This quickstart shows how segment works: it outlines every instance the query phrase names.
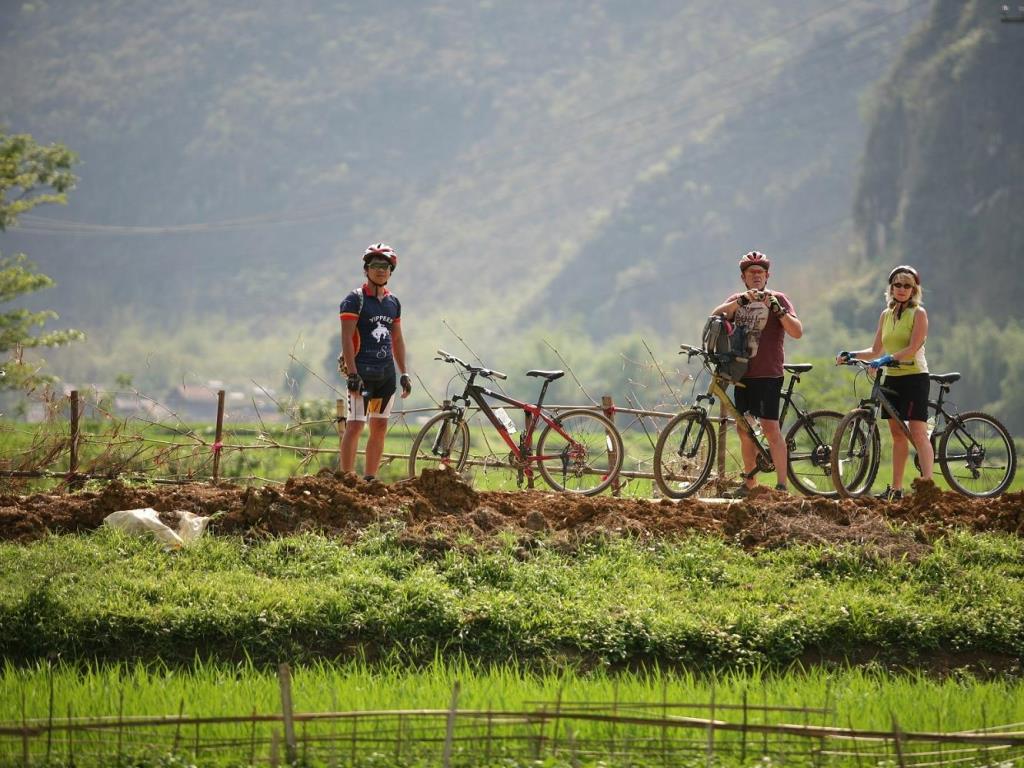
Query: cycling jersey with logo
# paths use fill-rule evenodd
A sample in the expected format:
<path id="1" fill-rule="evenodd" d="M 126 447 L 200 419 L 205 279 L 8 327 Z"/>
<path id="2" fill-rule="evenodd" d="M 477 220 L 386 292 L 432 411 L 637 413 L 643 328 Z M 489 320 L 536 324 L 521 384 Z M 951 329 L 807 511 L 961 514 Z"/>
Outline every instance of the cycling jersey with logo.
<path id="1" fill-rule="evenodd" d="M 357 319 L 353 340 L 356 353 L 355 360 L 358 371 L 364 379 L 379 378 L 394 374 L 394 363 L 392 343 L 392 328 L 401 319 L 401 303 L 386 288 L 379 299 L 367 283 L 362 288 L 362 297 L 357 290 L 350 292 L 339 305 L 341 318 Z"/>

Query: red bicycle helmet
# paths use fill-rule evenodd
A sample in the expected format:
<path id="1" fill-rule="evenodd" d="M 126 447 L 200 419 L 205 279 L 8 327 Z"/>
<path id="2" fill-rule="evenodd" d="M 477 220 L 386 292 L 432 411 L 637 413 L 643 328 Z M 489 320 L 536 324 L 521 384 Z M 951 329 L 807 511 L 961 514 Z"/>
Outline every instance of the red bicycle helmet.
<path id="1" fill-rule="evenodd" d="M 390 263 L 392 273 L 397 266 L 398 260 L 396 252 L 388 245 L 384 243 L 377 243 L 367 247 L 364 253 L 363 258 L 364 266 L 367 265 L 374 256 L 380 256 L 386 259 Z"/>
<path id="2" fill-rule="evenodd" d="M 762 252 L 752 251 L 743 256 L 739 262 L 741 273 L 745 272 L 746 269 L 752 266 L 758 266 L 763 267 L 766 271 L 770 269 L 771 262 Z"/>
<path id="3" fill-rule="evenodd" d="M 888 277 L 888 283 L 891 284 L 896 275 L 902 273 L 908 273 L 913 277 L 916 284 L 920 287 L 921 281 L 918 271 L 914 267 L 907 265 L 899 265 L 892 269 Z"/>

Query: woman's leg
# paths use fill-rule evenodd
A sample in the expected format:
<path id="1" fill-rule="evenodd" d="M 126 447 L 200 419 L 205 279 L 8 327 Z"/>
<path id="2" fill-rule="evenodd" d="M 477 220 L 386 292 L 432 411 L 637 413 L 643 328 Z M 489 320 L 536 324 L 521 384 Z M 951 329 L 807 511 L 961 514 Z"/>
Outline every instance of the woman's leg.
<path id="1" fill-rule="evenodd" d="M 891 486 L 893 490 L 902 490 L 904 472 L 909 450 L 909 443 L 904 433 L 904 426 L 902 422 L 895 419 L 887 419 L 893 443 L 892 454 L 892 464 L 893 476 Z"/>
<path id="2" fill-rule="evenodd" d="M 933 477 L 934 451 L 928 437 L 927 422 L 921 421 L 909 421 L 908 425 L 911 433 L 911 438 L 916 449 L 923 479 L 931 481 Z"/>

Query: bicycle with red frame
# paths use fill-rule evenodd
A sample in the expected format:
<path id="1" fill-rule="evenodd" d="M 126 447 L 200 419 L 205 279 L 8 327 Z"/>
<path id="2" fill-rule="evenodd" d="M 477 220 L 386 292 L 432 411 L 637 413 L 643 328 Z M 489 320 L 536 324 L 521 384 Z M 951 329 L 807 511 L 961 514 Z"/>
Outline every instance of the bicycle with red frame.
<path id="1" fill-rule="evenodd" d="M 409 475 L 414 478 L 424 466 L 447 466 L 458 472 L 463 470 L 469 459 L 470 435 L 466 413 L 474 404 L 493 427 L 509 450 L 508 465 L 517 470 L 518 485 L 534 476 L 535 469 L 554 490 L 588 496 L 599 494 L 614 483 L 623 464 L 624 452 L 621 435 L 611 421 L 601 413 L 583 408 L 570 409 L 555 415 L 542 407 L 549 384 L 565 375 L 561 370 L 529 370 L 526 375 L 544 380 L 536 403 L 523 402 L 478 384 L 478 379 L 505 380 L 507 375 L 499 371 L 470 364 L 442 350 L 438 350 L 436 359 L 456 366 L 465 381 L 463 392 L 445 403 L 444 410 L 430 419 L 421 429 L 414 440 L 409 459 Z M 515 422 L 505 414 L 503 407 L 493 408 L 487 400 L 496 401 L 524 412 L 525 425 L 517 441 L 512 436 L 516 431 Z M 543 427 L 534 447 L 534 435 L 539 426 Z"/>

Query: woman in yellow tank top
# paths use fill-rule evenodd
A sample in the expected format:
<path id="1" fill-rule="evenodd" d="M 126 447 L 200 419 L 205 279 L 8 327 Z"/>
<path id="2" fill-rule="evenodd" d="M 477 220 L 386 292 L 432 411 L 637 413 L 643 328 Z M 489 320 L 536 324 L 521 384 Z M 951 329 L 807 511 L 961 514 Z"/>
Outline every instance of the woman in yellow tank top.
<path id="1" fill-rule="evenodd" d="M 871 366 L 875 369 L 895 360 L 902 364 L 897 368 L 886 368 L 886 387 L 897 392 L 889 397 L 902 419 L 907 422 L 914 446 L 917 450 L 924 479 L 931 480 L 934 457 L 927 430 L 929 388 L 930 384 L 924 346 L 928 330 L 928 315 L 921 303 L 922 293 L 919 273 L 911 266 L 901 265 L 890 271 L 886 296 L 887 305 L 881 314 L 872 348 L 838 354 L 837 359 L 872 356 Z M 898 499 L 903 497 L 903 476 L 909 452 L 909 444 L 898 422 L 890 418 L 889 425 L 893 443 L 892 468 L 893 482 L 880 497 L 888 499 Z"/>

